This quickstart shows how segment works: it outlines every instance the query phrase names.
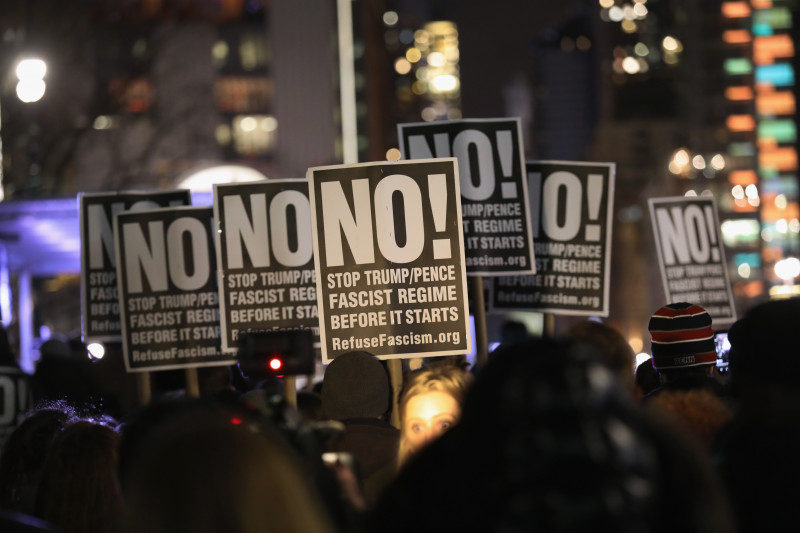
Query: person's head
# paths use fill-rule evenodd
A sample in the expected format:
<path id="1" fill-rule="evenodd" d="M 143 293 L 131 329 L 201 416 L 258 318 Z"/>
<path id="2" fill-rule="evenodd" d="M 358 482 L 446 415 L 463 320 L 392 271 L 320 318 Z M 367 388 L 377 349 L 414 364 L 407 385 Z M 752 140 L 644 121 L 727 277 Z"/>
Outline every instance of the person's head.
<path id="1" fill-rule="evenodd" d="M 657 310 L 650 319 L 648 328 L 651 335 L 652 365 L 661 375 L 663 381 L 675 380 L 687 376 L 708 376 L 716 361 L 717 355 L 711 318 L 704 308 L 699 305 L 683 302 L 669 304 Z"/>
<path id="2" fill-rule="evenodd" d="M 36 501 L 36 515 L 56 525 L 65 533 L 101 533 L 110 531 L 117 525 L 121 508 L 121 500 L 116 477 L 117 448 L 119 436 L 116 430 L 106 425 L 85 421 L 78 421 L 69 425 L 55 437 L 45 463 Z"/>
<path id="3" fill-rule="evenodd" d="M 391 390 L 388 374 L 382 363 L 373 355 L 363 351 L 352 351 L 338 356 L 328 365 L 324 373 L 321 397 L 323 414 L 327 419 L 339 421 L 358 418 L 379 418 L 387 413 L 391 404 Z"/>
<path id="4" fill-rule="evenodd" d="M 460 367 L 450 364 L 438 364 L 434 363 L 410 373 L 406 377 L 399 401 L 399 411 L 401 428 L 401 435 L 397 461 L 402 465 L 413 454 L 456 424 L 461 414 L 461 408 L 471 375 Z"/>
<path id="5" fill-rule="evenodd" d="M 800 316 L 800 297 L 766 302 L 751 309 L 729 329 L 728 336 L 731 346 L 729 353 L 730 382 L 734 393 L 741 399 L 767 401 L 769 396 L 790 394 L 796 396 L 800 389 L 800 360 L 797 356 L 798 343 L 796 335 Z"/>
<path id="6" fill-rule="evenodd" d="M 592 320 L 585 320 L 575 324 L 566 330 L 564 335 L 594 346 L 599 357 L 599 362 L 607 367 L 617 379 L 621 387 L 628 392 L 632 392 L 634 385 L 634 371 L 635 355 L 630 345 L 619 331 L 608 325 Z"/>
<path id="7" fill-rule="evenodd" d="M 0 455 L 0 508 L 14 510 L 30 514 L 34 512 L 35 496 L 49 447 L 57 434 L 77 416 L 71 408 L 63 405 L 59 407 L 53 406 L 37 410 L 28 416 L 12 433 L 4 446 Z"/>
<path id="8" fill-rule="evenodd" d="M 661 386 L 661 380 L 658 372 L 653 366 L 649 358 L 648 360 L 642 362 L 637 366 L 634 374 L 635 392 L 635 397 L 638 401 Z"/>
<path id="9" fill-rule="evenodd" d="M 333 531 L 327 512 L 304 464 L 291 448 L 274 434 L 248 424 L 238 423 L 209 411 L 204 414 L 200 410 L 192 426 L 162 427 L 149 432 L 143 438 L 141 449 L 132 459 L 124 487 L 125 502 L 124 533 L 164 533 L 178 531 L 192 531 L 196 533 L 263 533 L 274 532 L 299 533 L 309 531 L 325 533 Z"/>

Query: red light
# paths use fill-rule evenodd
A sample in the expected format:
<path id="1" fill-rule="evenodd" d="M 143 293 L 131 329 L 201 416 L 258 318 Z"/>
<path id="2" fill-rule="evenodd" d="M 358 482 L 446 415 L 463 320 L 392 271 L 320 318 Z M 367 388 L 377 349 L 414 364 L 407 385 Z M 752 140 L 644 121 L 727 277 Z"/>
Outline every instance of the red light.
<path id="1" fill-rule="evenodd" d="M 279 370 L 282 366 L 282 361 L 278 358 L 273 358 L 269 361 L 269 365 L 271 369 L 275 370 Z"/>
<path id="2" fill-rule="evenodd" d="M 239 425 L 244 421 L 240 418 L 236 417 L 232 417 L 230 420 L 231 424 L 235 425 Z"/>

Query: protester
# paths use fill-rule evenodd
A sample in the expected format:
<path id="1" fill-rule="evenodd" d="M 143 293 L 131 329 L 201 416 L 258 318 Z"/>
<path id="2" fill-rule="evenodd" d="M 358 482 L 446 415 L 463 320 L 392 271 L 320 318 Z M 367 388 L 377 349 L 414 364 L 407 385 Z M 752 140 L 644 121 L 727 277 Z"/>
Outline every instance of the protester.
<path id="1" fill-rule="evenodd" d="M 657 310 L 650 319 L 648 328 L 652 338 L 652 365 L 659 372 L 661 383 L 660 387 L 650 392 L 644 399 L 645 401 L 664 390 L 708 389 L 722 398 L 726 394 L 722 385 L 711 376 L 717 357 L 711 318 L 704 308 L 695 304 L 680 302 L 666 305 Z"/>
<path id="2" fill-rule="evenodd" d="M 635 386 L 634 393 L 634 397 L 639 401 L 661 386 L 661 380 L 658 372 L 654 367 L 650 358 L 638 364 L 634 373 L 634 382 Z"/>
<path id="3" fill-rule="evenodd" d="M 564 336 L 570 337 L 583 342 L 589 343 L 597 348 L 596 352 L 600 357 L 600 363 L 606 366 L 615 377 L 623 390 L 630 394 L 635 395 L 634 373 L 635 355 L 627 341 L 619 331 L 610 326 L 594 320 L 584 320 L 573 325 L 565 331 Z"/>
<path id="4" fill-rule="evenodd" d="M 730 343 L 729 362 L 731 391 L 737 403 L 737 412 L 732 422 L 721 432 L 715 447 L 715 462 L 729 494 L 738 519 L 741 533 L 797 530 L 800 523 L 800 476 L 800 457 L 797 452 L 800 447 L 800 361 L 798 355 L 797 332 L 800 319 L 800 298 L 766 302 L 749 310 L 743 318 L 733 324 L 728 333 Z"/>
<path id="5" fill-rule="evenodd" d="M 665 390 L 654 396 L 648 401 L 647 406 L 652 412 L 660 414 L 669 418 L 692 439 L 705 450 L 709 451 L 714 443 L 720 430 L 730 421 L 733 415 L 732 409 L 718 396 L 714 394 L 707 388 L 683 390 Z"/>
<path id="6" fill-rule="evenodd" d="M 395 473 L 397 452 L 400 432 L 387 421 L 391 405 L 391 390 L 388 374 L 383 364 L 371 354 L 361 351 L 354 351 L 337 356 L 327 367 L 323 378 L 321 395 L 322 411 L 326 419 L 339 421 L 344 424 L 344 431 L 331 439 L 327 446 L 328 452 L 350 453 L 355 461 L 354 468 L 367 504 L 371 504 Z"/>
<path id="7" fill-rule="evenodd" d="M 57 526 L 64 533 L 113 533 L 117 531 L 121 508 L 121 500 L 116 477 L 116 471 L 119 436 L 115 429 L 104 424 L 87 421 L 78 421 L 69 425 L 54 438 L 43 469 L 36 500 L 35 515 Z"/>
<path id="8" fill-rule="evenodd" d="M 335 531 L 303 463 L 275 432 L 265 431 L 266 424 L 257 424 L 258 430 L 254 431 L 253 421 L 244 421 L 236 417 L 228 418 L 207 411 L 202 415 L 171 424 L 167 417 L 139 436 L 140 441 L 125 462 L 124 489 L 126 506 L 122 531 L 126 533 L 171 533 L 177 531 L 191 531 L 195 533 L 298 533 L 315 532 L 326 533 Z"/>
<path id="9" fill-rule="evenodd" d="M 401 429 L 400 444 L 398 452 L 398 463 L 401 467 L 415 453 L 453 427 L 459 420 L 461 413 L 461 407 L 467 389 L 472 377 L 464 368 L 447 361 L 432 363 L 418 370 L 408 373 L 404 379 L 404 383 L 399 402 L 399 410 Z"/>
<path id="10" fill-rule="evenodd" d="M 89 363 L 88 358 L 85 354 L 81 358 L 72 352 L 68 343 L 60 338 L 53 337 L 42 343 L 40 350 L 40 357 L 31 380 L 32 386 L 34 405 L 38 406 L 43 403 L 55 401 L 66 401 L 83 411 L 98 411 L 99 396 L 92 381 L 88 367 Z"/>
<path id="11" fill-rule="evenodd" d="M 45 408 L 39 409 L 28 416 L 14 431 L 9 438 L 0 455 L 0 508 L 32 515 L 35 511 L 36 495 L 46 457 L 53 439 L 62 429 L 77 418 L 74 410 L 64 404 L 53 404 Z"/>
<path id="12" fill-rule="evenodd" d="M 704 532 L 732 532 L 729 510 L 704 457 L 679 436 L 644 416 L 630 397 L 621 393 L 607 370 L 596 362 L 596 354 L 586 353 L 587 347 L 566 339 L 540 339 L 504 349 L 481 371 L 465 397 L 462 417 L 456 426 L 417 454 L 399 473 L 370 514 L 366 531 L 382 533 L 468 531 L 497 532 L 520 531 Z"/>

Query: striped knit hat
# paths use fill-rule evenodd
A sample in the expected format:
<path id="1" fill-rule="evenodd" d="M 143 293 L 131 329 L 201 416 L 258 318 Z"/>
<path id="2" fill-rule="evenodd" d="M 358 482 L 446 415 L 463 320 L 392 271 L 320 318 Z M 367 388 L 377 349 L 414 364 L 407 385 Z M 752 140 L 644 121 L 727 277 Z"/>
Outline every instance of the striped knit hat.
<path id="1" fill-rule="evenodd" d="M 669 304 L 657 310 L 651 318 L 648 327 L 652 340 L 652 364 L 658 370 L 716 364 L 717 357 L 711 318 L 704 308 L 698 305 L 683 302 Z"/>

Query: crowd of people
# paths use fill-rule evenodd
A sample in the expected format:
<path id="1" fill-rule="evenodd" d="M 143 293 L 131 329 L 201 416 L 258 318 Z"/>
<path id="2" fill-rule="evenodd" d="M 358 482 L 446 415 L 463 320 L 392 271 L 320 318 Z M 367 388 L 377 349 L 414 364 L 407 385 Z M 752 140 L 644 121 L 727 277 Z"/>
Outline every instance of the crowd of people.
<path id="1" fill-rule="evenodd" d="M 791 531 L 800 526 L 800 467 L 795 450 L 800 443 L 800 361 L 792 330 L 800 316 L 800 298 L 758 304 L 730 327 L 729 373 L 719 375 L 711 318 L 699 304 L 673 302 L 655 311 L 649 323 L 652 358 L 636 367 L 633 351 L 618 330 L 594 320 L 579 322 L 553 338 L 519 334 L 490 354 L 487 365 L 470 368 L 462 356 L 432 358 L 404 375 L 402 391 L 393 390 L 385 362 L 364 351 L 349 352 L 332 360 L 317 386 L 298 391 L 296 405 L 287 403 L 276 380 L 252 381 L 234 366 L 217 368 L 213 378 L 222 385 L 202 390 L 202 395 L 163 394 L 141 408 L 112 413 L 75 407 L 83 397 L 42 397 L 0 449 L 0 532 L 50 531 L 66 533 L 255 532 L 560 532 L 732 532 Z"/>

